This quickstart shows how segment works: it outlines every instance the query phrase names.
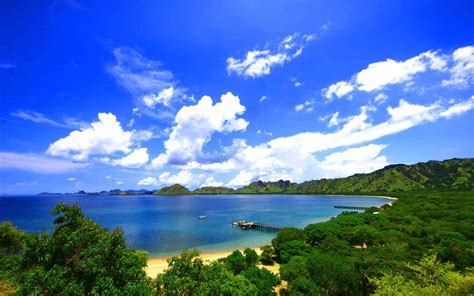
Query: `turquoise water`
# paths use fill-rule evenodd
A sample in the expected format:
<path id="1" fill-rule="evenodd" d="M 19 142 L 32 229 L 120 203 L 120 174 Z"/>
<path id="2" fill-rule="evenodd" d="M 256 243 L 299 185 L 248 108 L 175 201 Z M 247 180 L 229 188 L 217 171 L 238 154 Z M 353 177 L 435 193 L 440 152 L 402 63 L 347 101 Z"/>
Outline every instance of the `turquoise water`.
<path id="1" fill-rule="evenodd" d="M 84 196 L 73 195 L 69 196 L 0 196 L 0 221 L 7 220 L 11 221 L 18 227 L 28 232 L 50 231 L 55 227 L 51 222 L 55 219 L 49 212 L 59 202 L 70 204 L 78 203 L 86 215 L 109 229 L 119 227 L 123 229 L 129 247 L 148 251 L 153 256 L 161 256 L 179 253 L 180 250 L 187 248 L 197 248 L 202 251 L 235 249 L 250 246 L 257 246 L 269 243 L 275 234 L 256 230 L 243 230 L 230 224 L 235 220 L 244 220 L 283 226 L 303 227 L 311 223 L 324 221 L 344 211 L 333 207 L 337 205 L 354 206 L 379 206 L 391 201 L 384 198 L 353 196 L 314 196 L 292 195 L 216 195 L 194 196 Z M 205 215 L 207 219 L 196 219 L 201 215 Z"/>

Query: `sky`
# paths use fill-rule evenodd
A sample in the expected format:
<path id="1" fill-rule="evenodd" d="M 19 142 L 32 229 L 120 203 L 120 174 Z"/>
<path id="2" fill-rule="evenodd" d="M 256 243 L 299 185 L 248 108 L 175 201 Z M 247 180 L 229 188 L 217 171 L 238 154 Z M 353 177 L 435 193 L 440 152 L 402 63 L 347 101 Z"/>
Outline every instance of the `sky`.
<path id="1" fill-rule="evenodd" d="M 0 2 L 0 194 L 93 191 L 117 189 L 155 189 L 178 183 L 192 189 L 202 186 L 226 186 L 236 188 L 257 180 L 274 181 L 281 179 L 297 182 L 314 179 L 343 177 L 358 173 L 367 173 L 391 164 L 474 157 L 474 1 L 266 1 L 90 1 L 82 0 L 6 1 Z"/>

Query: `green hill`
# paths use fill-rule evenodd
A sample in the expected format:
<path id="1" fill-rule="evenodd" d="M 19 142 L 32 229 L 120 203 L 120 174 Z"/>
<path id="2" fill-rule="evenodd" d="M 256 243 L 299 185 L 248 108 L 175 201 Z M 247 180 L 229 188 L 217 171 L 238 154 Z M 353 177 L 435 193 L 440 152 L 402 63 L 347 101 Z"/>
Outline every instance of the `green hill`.
<path id="1" fill-rule="evenodd" d="M 153 194 L 167 195 L 210 194 L 367 194 L 424 191 L 474 191 L 474 158 L 454 159 L 442 161 L 432 161 L 410 165 L 397 164 L 388 166 L 382 169 L 366 174 L 357 174 L 346 178 L 326 179 L 307 181 L 299 184 L 281 180 L 274 182 L 257 181 L 236 190 L 224 187 L 202 187 L 191 192 L 186 188 L 178 184 L 161 189 Z"/>
<path id="2" fill-rule="evenodd" d="M 164 187 L 157 191 L 152 194 L 156 195 L 188 195 L 192 193 L 185 187 L 179 184 L 175 184 L 173 185 L 168 187 Z"/>
<path id="3" fill-rule="evenodd" d="M 225 194 L 230 194 L 234 193 L 234 189 L 225 187 L 217 187 L 205 186 L 207 187 L 202 187 L 193 191 L 192 190 L 192 194 L 208 195 Z"/>
<path id="4" fill-rule="evenodd" d="M 328 179 L 324 179 L 304 182 L 290 188 L 286 193 L 298 193 L 302 194 L 317 193 L 331 194 L 340 193 L 364 193 L 387 192 L 421 191 L 474 190 L 474 159 L 453 159 L 442 161 L 431 161 L 424 163 L 419 163 L 412 165 L 391 165 L 368 174 L 357 174 L 346 178 Z"/>
<path id="5" fill-rule="evenodd" d="M 245 194 L 258 193 L 284 193 L 297 184 L 286 181 L 280 180 L 275 182 L 269 182 L 257 181 L 236 190 L 235 193 Z"/>

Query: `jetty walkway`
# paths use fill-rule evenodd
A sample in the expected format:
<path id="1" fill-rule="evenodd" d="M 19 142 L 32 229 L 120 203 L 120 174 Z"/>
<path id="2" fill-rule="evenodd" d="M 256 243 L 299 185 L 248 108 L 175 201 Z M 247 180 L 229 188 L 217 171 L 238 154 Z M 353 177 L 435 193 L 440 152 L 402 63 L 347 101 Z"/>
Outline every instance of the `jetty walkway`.
<path id="1" fill-rule="evenodd" d="M 238 220 L 240 221 L 236 221 L 232 222 L 232 225 L 240 226 L 239 227 L 244 230 L 250 229 L 254 229 L 268 231 L 278 231 L 284 229 L 285 227 L 278 226 L 274 225 L 266 224 L 255 222 L 249 222 L 242 220 Z"/>
<path id="2" fill-rule="evenodd" d="M 367 207 L 353 206 L 334 206 L 334 208 L 341 209 L 358 210 L 365 210 L 370 208 L 371 207 Z"/>

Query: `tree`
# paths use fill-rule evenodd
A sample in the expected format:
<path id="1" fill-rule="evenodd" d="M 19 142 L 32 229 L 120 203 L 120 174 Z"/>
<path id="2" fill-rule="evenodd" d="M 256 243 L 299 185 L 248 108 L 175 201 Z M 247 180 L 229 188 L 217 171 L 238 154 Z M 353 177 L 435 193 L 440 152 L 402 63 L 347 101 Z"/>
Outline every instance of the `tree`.
<path id="1" fill-rule="evenodd" d="M 261 251 L 260 258 L 260 262 L 264 265 L 272 265 L 274 264 L 273 257 L 274 250 L 272 246 L 270 245 L 265 245 L 260 248 L 262 252 Z"/>
<path id="2" fill-rule="evenodd" d="M 258 290 L 257 295 L 273 295 L 273 287 L 278 285 L 279 281 L 278 277 L 271 272 L 265 268 L 259 268 L 255 266 L 252 266 L 243 271 L 241 275 L 248 279 L 252 284 L 256 286 L 257 290 Z"/>
<path id="3" fill-rule="evenodd" d="M 84 217 L 83 213 L 77 205 L 69 206 L 62 204 L 58 204 L 51 213 L 58 216 L 54 222 L 57 226 L 52 234 L 45 233 L 28 235 L 25 240 L 25 251 L 19 255 L 19 267 L 20 271 L 17 277 L 17 282 L 19 286 L 19 294 L 33 294 L 52 295 L 65 294 L 69 295 L 108 294 L 151 295 L 151 283 L 143 269 L 146 265 L 145 258 L 135 251 L 126 247 L 122 231 L 118 229 L 109 232 L 91 220 Z"/>
<path id="4" fill-rule="evenodd" d="M 179 256 L 175 256 L 170 259 L 168 263 L 168 269 L 162 274 L 157 276 L 156 284 L 157 290 L 160 295 L 252 295 L 257 295 L 257 288 L 249 280 L 242 276 L 233 274 L 227 271 L 221 263 L 214 262 L 206 266 L 200 257 L 198 251 L 195 250 L 191 251 L 185 251 Z"/>
<path id="5" fill-rule="evenodd" d="M 25 237 L 25 233 L 16 229 L 12 223 L 7 221 L 0 223 L 0 257 L 4 256 L 18 253 L 19 251 L 23 249 L 24 245 L 23 241 Z"/>
<path id="6" fill-rule="evenodd" d="M 272 240 L 272 244 L 274 248 L 275 252 L 275 254 L 279 259 L 280 257 L 280 247 L 285 243 L 296 240 L 304 241 L 306 237 L 304 231 L 300 229 L 291 227 L 287 228 L 285 228 L 279 231 L 276 237 Z"/>
<path id="7" fill-rule="evenodd" d="M 325 239 L 330 236 L 334 236 L 336 237 L 340 234 L 341 230 L 340 226 L 338 224 L 329 222 L 322 222 L 324 223 L 309 224 L 304 230 L 307 240 L 308 244 L 315 246 L 321 243 Z"/>
<path id="8" fill-rule="evenodd" d="M 247 267 L 251 267 L 256 265 L 258 263 L 259 257 L 255 250 L 254 250 L 250 248 L 247 248 L 244 250 L 245 260 Z"/>
<path id="9" fill-rule="evenodd" d="M 286 263 L 290 261 L 292 257 L 297 256 L 303 256 L 309 254 L 312 250 L 310 246 L 305 243 L 305 242 L 297 240 L 293 240 L 295 241 L 290 241 L 281 245 L 280 248 L 280 262 L 282 263 Z"/>
<path id="10" fill-rule="evenodd" d="M 374 295 L 382 296 L 409 295 L 438 295 L 442 296 L 455 295 L 471 295 L 474 290 L 474 270 L 470 268 L 465 275 L 455 271 L 453 263 L 442 263 L 436 260 L 436 254 L 422 258 L 417 264 L 408 264 L 404 265 L 412 272 L 412 277 L 408 277 L 401 274 L 395 274 L 392 272 L 386 273 L 383 277 L 370 279 L 376 286 L 376 290 Z"/>
<path id="11" fill-rule="evenodd" d="M 246 259 L 242 253 L 238 250 L 235 250 L 226 258 L 225 263 L 227 269 L 234 273 L 236 275 L 243 271 L 247 267 L 246 263 Z"/>

